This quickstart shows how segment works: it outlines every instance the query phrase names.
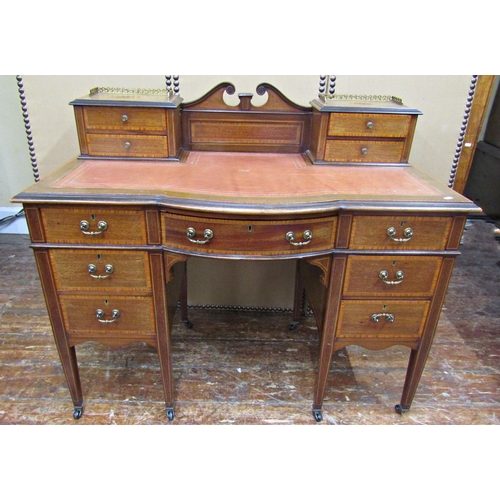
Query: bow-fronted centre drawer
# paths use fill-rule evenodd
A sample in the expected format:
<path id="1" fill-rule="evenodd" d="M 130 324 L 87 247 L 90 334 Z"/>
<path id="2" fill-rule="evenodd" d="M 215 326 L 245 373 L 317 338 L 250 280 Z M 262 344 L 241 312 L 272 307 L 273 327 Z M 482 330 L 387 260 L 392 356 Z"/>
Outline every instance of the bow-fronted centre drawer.
<path id="1" fill-rule="evenodd" d="M 78 208 L 45 207 L 41 209 L 41 214 L 44 233 L 47 242 L 56 243 L 110 244 L 143 244 L 147 243 L 146 230 L 146 223 L 144 214 L 141 210 L 125 209 L 110 209 L 98 207 Z"/>
<path id="2" fill-rule="evenodd" d="M 362 216 L 353 216 L 349 247 L 351 249 L 376 250 L 445 250 L 452 225 L 452 217 L 429 217 L 408 216 L 402 215 Z"/>
<path id="3" fill-rule="evenodd" d="M 257 255 L 261 256 L 296 254 L 328 250 L 333 248 L 337 222 L 335 217 L 301 220 L 258 221 L 246 220 L 231 220 L 204 218 L 197 218 L 172 214 L 163 214 L 162 219 L 162 232 L 163 244 L 168 248 L 185 250 L 199 253 Z"/>

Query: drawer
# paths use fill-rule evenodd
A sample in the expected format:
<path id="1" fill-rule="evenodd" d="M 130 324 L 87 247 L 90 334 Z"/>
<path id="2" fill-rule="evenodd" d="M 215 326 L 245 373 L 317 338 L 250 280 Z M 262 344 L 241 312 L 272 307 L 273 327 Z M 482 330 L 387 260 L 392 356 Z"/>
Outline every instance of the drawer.
<path id="1" fill-rule="evenodd" d="M 329 120 L 328 131 L 328 136 L 352 136 L 375 137 L 394 137 L 403 138 L 407 136 L 409 131 L 412 116 L 406 115 L 377 114 L 357 113 L 332 113 Z"/>
<path id="2" fill-rule="evenodd" d="M 61 295 L 60 302 L 66 330 L 68 334 L 101 334 L 124 335 L 137 334 L 150 335 L 155 333 L 153 302 L 151 297 L 128 296 L 83 297 L 79 296 Z M 114 316 L 113 311 L 118 311 Z"/>
<path id="3" fill-rule="evenodd" d="M 401 161 L 404 149 L 404 141 L 364 140 L 346 140 L 332 139 L 326 141 L 325 155 L 324 157 L 325 161 L 350 162 L 397 163 Z"/>
<path id="4" fill-rule="evenodd" d="M 42 224 L 47 242 L 58 243 L 112 244 L 143 244 L 147 243 L 146 234 L 146 224 L 144 214 L 141 210 L 128 210 L 93 208 L 70 208 L 49 207 L 41 209 Z"/>
<path id="5" fill-rule="evenodd" d="M 354 249 L 380 250 L 385 249 L 416 250 L 444 250 L 446 246 L 450 232 L 452 223 L 452 217 L 423 217 L 399 215 L 389 215 L 387 216 L 354 216 L 352 225 L 349 248 Z"/>
<path id="6" fill-rule="evenodd" d="M 58 291 L 91 290 L 108 290 L 119 289 L 123 291 L 141 291 L 146 292 L 151 290 L 151 282 L 148 253 L 144 251 L 77 250 L 59 249 L 52 249 L 49 253 Z"/>
<path id="7" fill-rule="evenodd" d="M 87 142 L 88 154 L 92 156 L 112 156 L 142 158 L 159 158 L 168 157 L 168 153 L 167 136 L 116 135 L 100 134 L 86 134 Z"/>
<path id="8" fill-rule="evenodd" d="M 146 108 L 134 107 L 94 106 L 92 107 L 84 107 L 83 112 L 85 127 L 86 131 L 143 132 L 159 134 L 167 134 L 166 114 L 164 109 Z"/>
<path id="9" fill-rule="evenodd" d="M 396 340 L 406 341 L 420 338 L 423 332 L 431 301 L 401 301 L 391 300 L 387 301 L 377 300 L 345 300 L 341 302 L 336 335 L 336 340 L 344 341 L 367 340 Z"/>
<path id="10" fill-rule="evenodd" d="M 168 214 L 162 215 L 163 244 L 170 248 L 188 250 L 198 252 L 224 254 L 261 255 L 294 254 L 333 249 L 336 230 L 336 217 L 298 221 L 248 221 L 195 218 Z"/>
<path id="11" fill-rule="evenodd" d="M 396 254 L 390 256 L 348 256 L 346 275 L 342 294 L 347 297 L 423 297 L 430 298 L 434 293 L 442 262 L 442 257 L 424 256 L 400 256 Z"/>

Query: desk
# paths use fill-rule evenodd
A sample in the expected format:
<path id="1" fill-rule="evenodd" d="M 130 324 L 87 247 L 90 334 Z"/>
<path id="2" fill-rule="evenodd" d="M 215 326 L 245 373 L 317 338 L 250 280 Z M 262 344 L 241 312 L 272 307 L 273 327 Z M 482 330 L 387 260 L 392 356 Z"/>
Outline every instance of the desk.
<path id="1" fill-rule="evenodd" d="M 320 348 L 316 386 L 311 388 L 313 417 L 321 422 L 323 399 L 333 352 L 353 343 L 374 350 L 402 344 L 411 350 L 402 396 L 395 410 L 401 413 L 409 410 L 431 346 L 468 213 L 477 209 L 469 200 L 439 184 L 414 167 L 397 159 L 397 164 L 342 162 L 327 167 L 324 158 L 314 161 L 314 155 L 293 151 L 255 151 L 251 140 L 247 151 L 233 151 L 236 123 L 244 123 L 245 138 L 254 133 L 255 113 L 249 123 L 228 113 L 231 134 L 223 136 L 230 146 L 192 149 L 199 137 L 189 136 L 176 160 L 92 157 L 88 151 L 14 198 L 23 204 L 56 343 L 74 406 L 74 418 L 80 418 L 84 409 L 75 346 L 90 340 L 114 346 L 136 341 L 146 342 L 158 349 L 168 419 L 175 418 L 170 336 L 174 312 L 180 300 L 182 320 L 188 325 L 186 266 L 190 257 L 263 260 L 290 259 L 297 260 L 293 322 L 289 325 L 291 333 L 299 320 L 304 293 L 314 313 L 319 330 Z M 207 116 L 198 110 L 193 131 L 211 141 L 217 136 L 207 125 Z M 300 120 L 292 122 L 295 132 L 310 123 L 310 110 L 299 110 Z M 214 91 L 193 107 L 213 107 Z M 288 128 L 287 111 L 281 111 L 280 135 Z M 220 126 L 221 113 L 208 115 L 212 119 Z M 258 131 L 259 147 L 264 139 Z M 186 105 L 188 122 L 192 118 Z"/>

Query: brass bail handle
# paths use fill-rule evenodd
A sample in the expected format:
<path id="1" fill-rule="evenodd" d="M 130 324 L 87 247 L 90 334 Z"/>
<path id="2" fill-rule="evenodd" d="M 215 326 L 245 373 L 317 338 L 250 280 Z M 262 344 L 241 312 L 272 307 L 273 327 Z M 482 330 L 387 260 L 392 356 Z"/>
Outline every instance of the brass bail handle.
<path id="1" fill-rule="evenodd" d="M 80 229 L 83 234 L 90 235 L 98 235 L 107 230 L 108 226 L 107 222 L 103 221 L 99 221 L 97 225 L 99 231 L 89 231 L 90 227 L 90 223 L 86 220 L 82 220 L 81 222 L 80 220 Z"/>
<path id="2" fill-rule="evenodd" d="M 95 315 L 98 321 L 102 323 L 112 323 L 116 321 L 120 316 L 120 311 L 117 309 L 113 309 L 112 312 L 112 319 L 105 319 L 105 312 L 101 309 L 97 309 L 95 313 Z"/>
<path id="3" fill-rule="evenodd" d="M 413 237 L 414 233 L 412 229 L 408 227 L 404 229 L 403 233 L 404 237 L 402 238 L 396 238 L 397 230 L 393 227 L 389 227 L 386 232 L 386 233 L 393 241 L 398 242 L 405 242 L 409 241 Z"/>
<path id="4" fill-rule="evenodd" d="M 110 277 L 110 276 L 114 271 L 114 266 L 110 264 L 106 264 L 104 268 L 104 269 L 106 273 L 105 275 L 101 275 L 95 274 L 97 270 L 97 266 L 93 264 L 88 264 L 87 269 L 89 274 L 92 278 L 101 279 L 106 279 Z"/>
<path id="5" fill-rule="evenodd" d="M 389 280 L 389 274 L 387 270 L 381 270 L 379 274 L 379 278 L 386 284 L 391 285 L 395 285 L 400 284 L 403 280 L 405 275 L 403 270 L 398 270 L 395 274 L 395 280 Z"/>
<path id="6" fill-rule="evenodd" d="M 210 229 L 205 229 L 203 235 L 205 239 L 203 240 L 194 239 L 196 235 L 196 231 L 194 228 L 190 227 L 187 230 L 186 235 L 188 240 L 193 243 L 202 245 L 208 243 L 214 236 L 214 232 Z"/>
<path id="7" fill-rule="evenodd" d="M 375 313 L 371 315 L 371 321 L 377 323 L 378 323 L 380 318 L 385 318 L 387 322 L 392 323 L 396 320 L 395 319 L 394 315 L 389 313 Z"/>
<path id="8" fill-rule="evenodd" d="M 292 245 L 297 246 L 301 246 L 309 244 L 312 240 L 313 234 L 311 230 L 305 230 L 303 233 L 303 237 L 304 241 L 300 242 L 295 242 L 296 234 L 292 231 L 290 231 L 285 234 L 285 239 Z"/>

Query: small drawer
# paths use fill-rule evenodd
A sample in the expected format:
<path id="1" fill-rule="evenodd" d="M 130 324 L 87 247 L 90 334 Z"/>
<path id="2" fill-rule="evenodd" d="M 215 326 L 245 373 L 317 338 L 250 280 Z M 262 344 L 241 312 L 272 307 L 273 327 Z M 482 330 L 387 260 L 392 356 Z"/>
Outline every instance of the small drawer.
<path id="1" fill-rule="evenodd" d="M 332 113 L 329 120 L 328 131 L 328 136 L 351 136 L 374 137 L 403 138 L 407 136 L 410 128 L 411 116 L 407 115 L 375 114 L 355 113 Z"/>
<path id="2" fill-rule="evenodd" d="M 421 337 L 426 321 L 431 301 L 399 301 L 391 300 L 387 301 L 375 300 L 343 300 L 340 307 L 336 338 L 341 341 L 371 340 L 376 341 L 385 340 L 389 341 L 406 340 L 415 340 Z"/>
<path id="3" fill-rule="evenodd" d="M 129 292 L 133 290 L 147 292 L 151 290 L 151 283 L 148 253 L 144 251 L 75 250 L 63 249 L 50 249 L 50 257 L 58 291 L 68 291 L 81 290 L 89 291 L 118 289 Z"/>
<path id="4" fill-rule="evenodd" d="M 164 109 L 147 108 L 103 106 L 83 107 L 83 112 L 85 127 L 86 131 L 135 132 L 143 132 L 159 134 L 167 134 L 166 114 Z"/>
<path id="5" fill-rule="evenodd" d="M 42 223 L 47 242 L 56 243 L 112 244 L 147 244 L 145 214 L 139 210 L 118 210 L 98 208 L 48 208 L 41 208 Z"/>
<path id="6" fill-rule="evenodd" d="M 396 163 L 401 162 L 404 149 L 404 141 L 388 141 L 364 140 L 341 140 L 335 139 L 326 141 L 325 161 L 350 162 Z"/>
<path id="7" fill-rule="evenodd" d="M 75 334 L 132 335 L 136 334 L 149 336 L 155 333 L 155 328 L 153 304 L 151 297 L 129 296 L 118 296 L 86 297 L 66 295 L 60 295 L 60 301 L 66 330 L 68 334 Z"/>
<path id="8" fill-rule="evenodd" d="M 403 215 L 377 216 L 354 216 L 352 225 L 349 248 L 353 249 L 374 250 L 394 249 L 405 250 L 444 250 L 446 246 L 450 232 L 452 223 L 452 217 L 425 217 L 407 216 Z"/>
<path id="9" fill-rule="evenodd" d="M 88 154 L 91 156 L 112 156 L 140 158 L 159 158 L 168 157 L 168 151 L 167 136 L 116 135 L 100 134 L 87 134 L 87 140 Z"/>
<path id="10" fill-rule="evenodd" d="M 229 220 L 194 218 L 170 214 L 166 214 L 162 216 L 163 244 L 170 248 L 188 250 L 195 252 L 226 254 L 259 255 L 283 255 L 305 253 L 333 249 L 336 230 L 336 218 L 328 218 L 297 221 L 253 221 Z"/>
<path id="11" fill-rule="evenodd" d="M 441 267 L 442 257 L 422 256 L 400 256 L 396 254 L 390 256 L 348 256 L 346 276 L 343 289 L 344 297 L 422 297 L 431 298 L 434 292 Z"/>

